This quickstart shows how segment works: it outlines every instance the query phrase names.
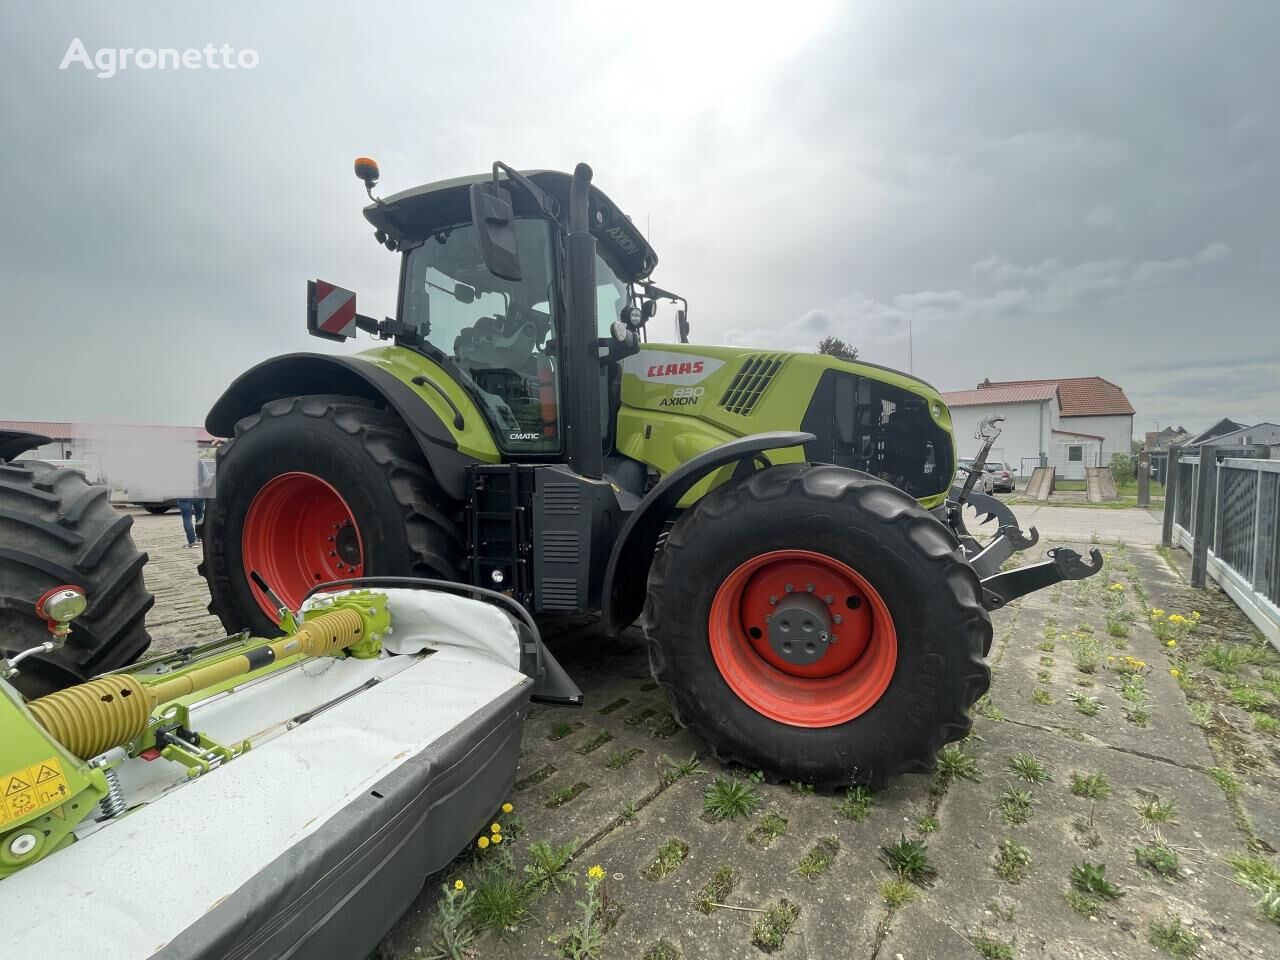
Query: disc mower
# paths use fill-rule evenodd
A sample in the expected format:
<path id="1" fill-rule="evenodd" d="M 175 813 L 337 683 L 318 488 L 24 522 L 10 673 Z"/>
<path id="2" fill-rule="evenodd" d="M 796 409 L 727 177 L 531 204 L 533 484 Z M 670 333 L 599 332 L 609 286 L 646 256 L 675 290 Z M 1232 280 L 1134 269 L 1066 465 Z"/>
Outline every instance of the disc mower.
<path id="1" fill-rule="evenodd" d="M 598 613 L 610 635 L 640 620 L 654 676 L 669 692 L 675 714 L 723 759 L 782 778 L 821 785 L 880 784 L 901 772 L 931 770 L 938 748 L 968 732 L 970 706 L 987 689 L 992 610 L 1031 590 L 1097 572 L 1101 563 L 1061 547 L 1043 562 L 1002 573 L 1004 560 L 1035 543 L 1001 501 L 972 492 L 972 477 L 953 488 L 955 449 L 948 410 L 934 387 L 901 371 L 814 354 L 691 344 L 687 301 L 651 279 L 659 258 L 630 217 L 592 183 L 592 172 L 519 171 L 499 161 L 491 171 L 376 197 L 378 165 L 363 157 L 354 166 L 372 202 L 363 210 L 378 243 L 399 257 L 398 310 L 383 320 L 358 313 L 355 293 L 319 279 L 308 285 L 307 328 L 317 338 L 342 341 L 366 334 L 377 343 L 360 354 L 294 353 L 264 361 L 233 382 L 206 417 L 209 432 L 228 439 L 218 454 L 218 494 L 205 522 L 203 566 L 215 613 L 228 628 L 266 632 L 318 582 L 357 576 L 430 576 L 501 590 L 539 615 Z M 998 523 L 996 535 L 982 544 L 963 525 L 965 504 Z M 660 308 L 675 311 L 671 343 L 648 340 Z M 254 582 L 255 570 L 280 594 L 279 605 Z"/>
<path id="2" fill-rule="evenodd" d="M 293 608 L 278 607 L 279 628 L 266 638 L 243 633 L 167 653 L 26 702 L 12 684 L 30 664 L 63 646 L 92 599 L 73 584 L 51 591 L 38 602 L 50 631 L 42 644 L 0 661 L 0 920 L 8 956 L 129 958 L 353 958 L 367 956 L 425 882 L 492 818 L 514 781 L 522 727 L 531 699 L 574 705 L 582 697 L 543 647 L 533 619 L 507 596 L 463 585 L 410 579 L 366 579 L 328 585 Z"/>

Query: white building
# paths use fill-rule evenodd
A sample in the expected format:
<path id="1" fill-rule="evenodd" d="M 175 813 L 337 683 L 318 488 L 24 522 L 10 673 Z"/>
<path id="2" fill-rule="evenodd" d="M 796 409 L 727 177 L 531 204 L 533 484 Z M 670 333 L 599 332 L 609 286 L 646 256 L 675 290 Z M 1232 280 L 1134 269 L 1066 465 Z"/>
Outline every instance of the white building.
<path id="1" fill-rule="evenodd" d="M 982 442 L 975 437 L 978 425 L 985 417 L 1003 415 L 1002 433 L 989 458 L 1007 462 L 1019 476 L 1028 476 L 1036 465 L 1054 466 L 1060 478 L 1083 479 L 1086 467 L 1107 465 L 1115 454 L 1130 454 L 1134 410 L 1120 386 L 1098 377 L 996 382 L 986 380 L 975 389 L 942 394 L 950 409 L 960 456 L 974 456 Z"/>

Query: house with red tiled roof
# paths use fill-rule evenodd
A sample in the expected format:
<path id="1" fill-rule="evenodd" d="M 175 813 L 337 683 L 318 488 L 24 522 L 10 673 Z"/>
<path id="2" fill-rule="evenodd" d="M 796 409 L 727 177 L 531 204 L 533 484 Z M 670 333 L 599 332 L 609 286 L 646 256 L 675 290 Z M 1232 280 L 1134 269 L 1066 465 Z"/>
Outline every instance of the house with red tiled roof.
<path id="1" fill-rule="evenodd" d="M 1100 377 L 1001 381 L 984 380 L 973 389 L 942 394 L 950 409 L 961 457 L 974 454 L 981 442 L 972 436 L 983 418 L 1003 415 L 1002 434 L 992 452 L 992 458 L 1008 463 L 1012 471 L 1026 477 L 1034 465 L 1053 465 L 1061 478 L 1084 478 L 1086 467 L 1107 465 L 1115 454 L 1130 454 L 1134 409 L 1120 386 Z"/>

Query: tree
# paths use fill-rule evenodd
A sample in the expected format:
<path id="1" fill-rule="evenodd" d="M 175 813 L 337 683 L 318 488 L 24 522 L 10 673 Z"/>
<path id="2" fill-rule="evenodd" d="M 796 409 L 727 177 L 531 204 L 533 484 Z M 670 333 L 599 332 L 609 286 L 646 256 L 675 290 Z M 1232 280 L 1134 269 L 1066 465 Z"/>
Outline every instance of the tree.
<path id="1" fill-rule="evenodd" d="M 817 353 L 829 355 L 848 361 L 855 361 L 858 356 L 858 350 L 836 336 L 828 335 L 817 344 Z"/>
<path id="2" fill-rule="evenodd" d="M 1132 456 L 1125 454 L 1113 454 L 1110 465 L 1116 485 L 1124 485 L 1135 481 L 1135 462 Z"/>

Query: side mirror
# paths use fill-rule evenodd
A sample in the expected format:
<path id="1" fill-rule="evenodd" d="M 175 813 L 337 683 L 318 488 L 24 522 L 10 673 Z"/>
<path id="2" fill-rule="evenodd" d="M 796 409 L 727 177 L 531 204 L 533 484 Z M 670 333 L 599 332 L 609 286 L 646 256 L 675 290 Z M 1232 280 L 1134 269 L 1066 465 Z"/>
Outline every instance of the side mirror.
<path id="1" fill-rule="evenodd" d="M 470 304 L 474 302 L 476 296 L 476 292 L 475 288 L 460 282 L 455 285 L 453 294 L 456 300 L 464 304 Z"/>
<path id="2" fill-rule="evenodd" d="M 518 283 L 522 278 L 512 202 L 510 192 L 494 183 L 475 183 L 470 188 L 470 201 L 472 218 L 476 228 L 482 257 L 486 267 L 495 277 Z"/>
<path id="3" fill-rule="evenodd" d="M 657 301 L 652 299 L 642 301 L 642 322 L 647 322 L 655 316 L 657 311 Z"/>
<path id="4" fill-rule="evenodd" d="M 690 326 L 687 317 L 687 312 L 684 308 L 677 311 L 677 326 L 678 338 L 680 343 L 688 343 L 688 337 L 690 330 Z"/>

